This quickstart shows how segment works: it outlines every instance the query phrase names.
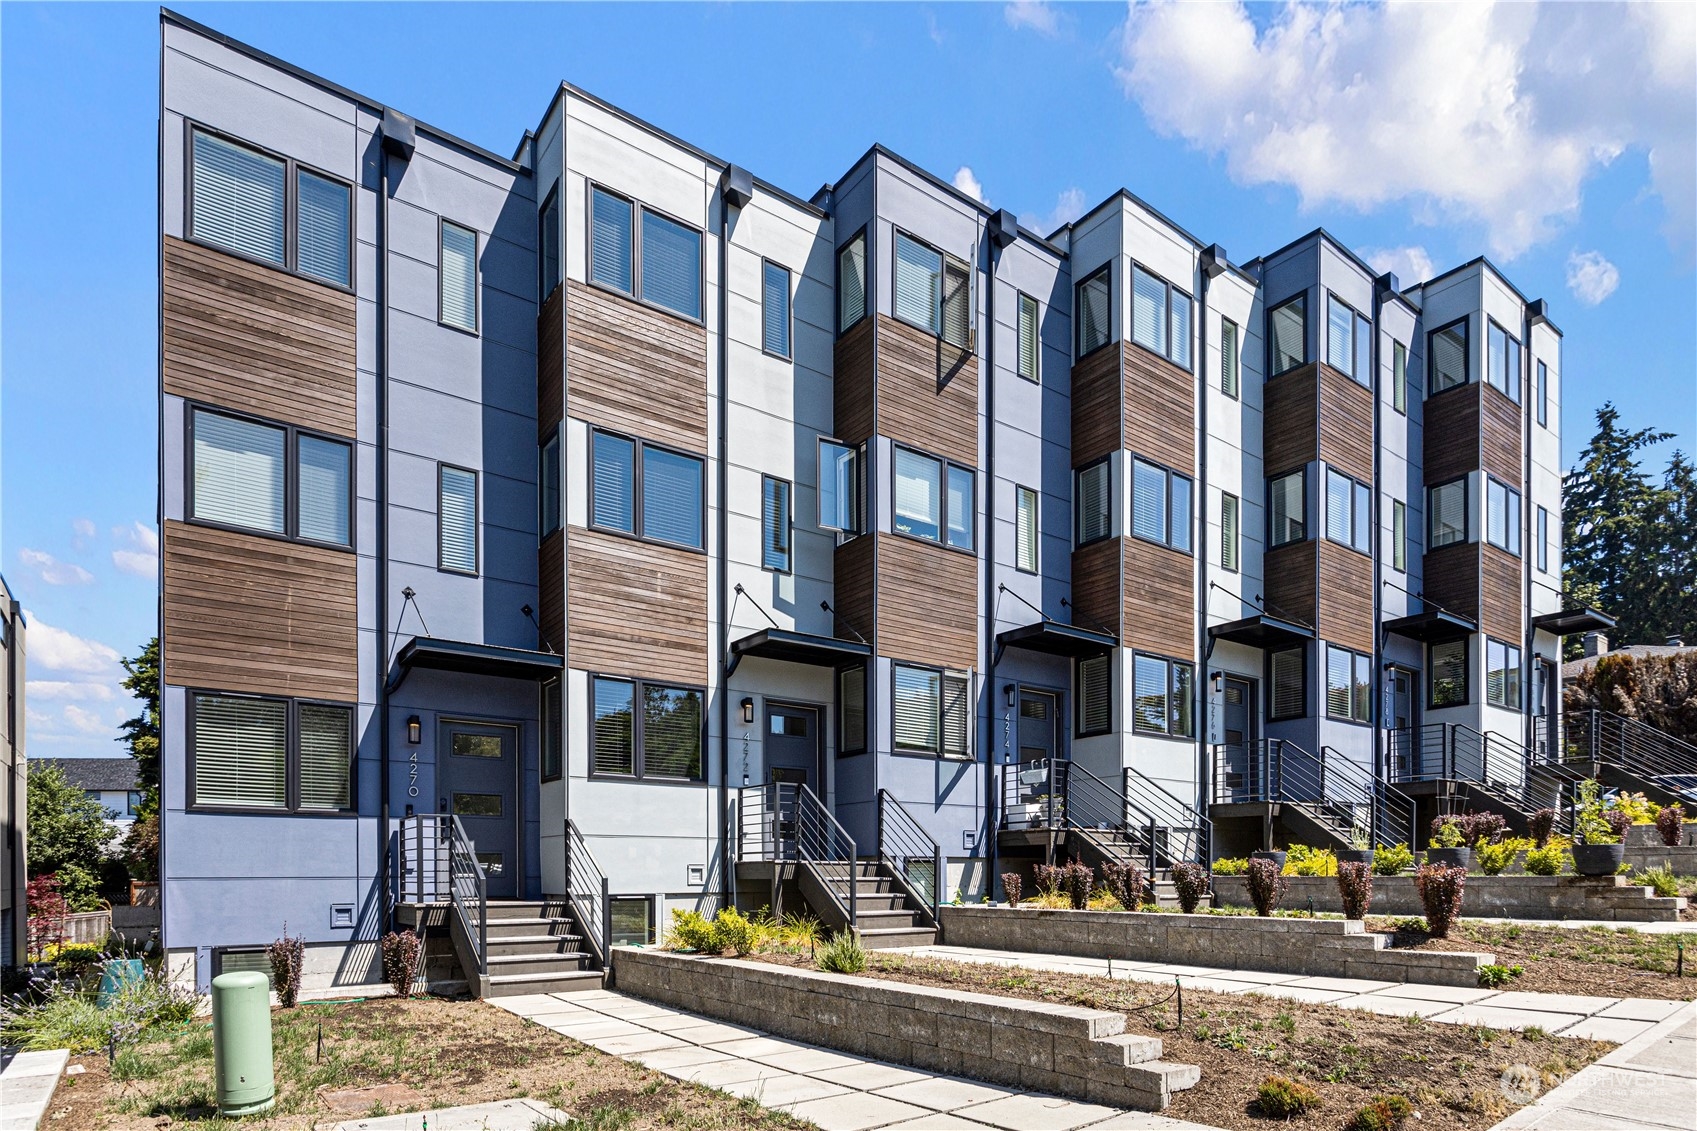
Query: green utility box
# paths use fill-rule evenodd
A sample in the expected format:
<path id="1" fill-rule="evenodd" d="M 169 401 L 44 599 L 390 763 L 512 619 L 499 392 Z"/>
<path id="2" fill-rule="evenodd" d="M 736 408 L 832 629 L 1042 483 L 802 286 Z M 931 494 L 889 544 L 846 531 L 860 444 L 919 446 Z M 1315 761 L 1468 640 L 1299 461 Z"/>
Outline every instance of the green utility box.
<path id="1" fill-rule="evenodd" d="M 244 1116 L 268 1112 L 274 1105 L 275 1092 L 268 976 L 256 970 L 221 974 L 212 981 L 212 1014 L 216 1096 L 220 1116 Z"/>

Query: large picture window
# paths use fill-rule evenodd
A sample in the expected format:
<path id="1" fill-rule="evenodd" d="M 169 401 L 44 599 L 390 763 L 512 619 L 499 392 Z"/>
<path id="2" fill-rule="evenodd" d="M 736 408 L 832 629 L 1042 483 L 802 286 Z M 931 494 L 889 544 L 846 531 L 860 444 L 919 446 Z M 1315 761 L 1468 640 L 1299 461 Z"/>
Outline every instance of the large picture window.
<path id="1" fill-rule="evenodd" d="M 1329 467 L 1326 474 L 1326 536 L 1328 540 L 1351 547 L 1361 553 L 1371 553 L 1371 491 L 1367 486 Z"/>
<path id="2" fill-rule="evenodd" d="M 1468 638 L 1461 639 L 1430 645 L 1428 653 L 1429 704 L 1433 709 L 1465 705 L 1469 699 L 1468 674 Z"/>
<path id="3" fill-rule="evenodd" d="M 1493 321 L 1489 321 L 1487 337 L 1487 382 L 1516 403 L 1520 403 L 1522 377 L 1521 342 Z"/>
<path id="4" fill-rule="evenodd" d="M 1427 509 L 1429 517 L 1427 547 L 1435 549 L 1467 540 L 1467 480 L 1459 479 L 1429 488 Z"/>
<path id="5" fill-rule="evenodd" d="M 1194 716 L 1193 703 L 1194 669 L 1191 664 L 1139 653 L 1134 656 L 1134 688 L 1133 727 L 1135 731 L 1182 737 L 1194 737 Z"/>
<path id="6" fill-rule="evenodd" d="M 1486 638 L 1486 701 L 1492 705 L 1517 711 L 1521 710 L 1521 649 L 1517 646 L 1493 639 Z"/>
<path id="7" fill-rule="evenodd" d="M 1269 546 L 1274 547 L 1306 540 L 1306 470 L 1299 470 L 1268 481 Z"/>
<path id="8" fill-rule="evenodd" d="M 1174 287 L 1165 280 L 1137 266 L 1132 267 L 1132 340 L 1188 370 L 1191 364 L 1191 300 L 1189 295 Z"/>
<path id="9" fill-rule="evenodd" d="M 591 525 L 648 540 L 698 549 L 703 548 L 704 465 L 702 458 L 597 429 L 593 434 L 590 499 Z"/>
<path id="10" fill-rule="evenodd" d="M 1334 646 L 1327 646 L 1327 716 L 1331 719 L 1361 723 L 1372 723 L 1371 699 L 1372 663 L 1370 656 Z"/>
<path id="11" fill-rule="evenodd" d="M 896 318 L 941 337 L 951 344 L 965 348 L 970 344 L 971 315 L 970 306 L 970 276 L 964 264 L 899 231 L 895 235 L 894 295 L 893 307 Z"/>
<path id="12" fill-rule="evenodd" d="M 1141 459 L 1133 459 L 1132 531 L 1136 537 L 1188 553 L 1191 548 L 1191 500 L 1192 482 L 1190 478 Z"/>
<path id="13" fill-rule="evenodd" d="M 1076 321 L 1076 352 L 1079 359 L 1112 341 L 1110 265 L 1104 265 L 1076 285 L 1075 317 Z"/>
<path id="14" fill-rule="evenodd" d="M 1429 396 L 1469 382 L 1468 335 L 1468 323 L 1466 317 L 1428 333 L 1427 357 L 1429 374 L 1427 386 Z"/>
<path id="15" fill-rule="evenodd" d="M 947 545 L 952 548 L 970 550 L 974 545 L 975 475 L 970 469 L 899 446 L 895 451 L 894 501 L 894 528 L 898 533 Z"/>
<path id="16" fill-rule="evenodd" d="M 292 539 L 338 546 L 352 546 L 352 447 L 347 442 L 317 435 L 286 425 L 274 424 L 193 408 L 190 413 L 191 474 L 189 488 L 189 514 L 197 521 L 255 531 Z"/>
<path id="17" fill-rule="evenodd" d="M 189 726 L 191 802 L 195 808 L 226 808 L 288 812 L 346 812 L 353 807 L 354 719 L 352 706 L 298 700 L 191 692 Z"/>
<path id="18" fill-rule="evenodd" d="M 595 675 L 591 680 L 591 774 L 604 776 L 696 781 L 703 780 L 703 694 L 701 689 Z"/>
<path id="19" fill-rule="evenodd" d="M 590 194 L 589 276 L 595 283 L 697 321 L 702 317 L 701 231 L 595 185 Z"/>
<path id="20" fill-rule="evenodd" d="M 1275 376 L 1307 362 L 1307 334 L 1306 299 L 1304 295 L 1297 295 L 1274 308 L 1268 315 L 1270 352 L 1271 356 L 1270 375 Z"/>
<path id="21" fill-rule="evenodd" d="M 1082 546 L 1109 537 L 1112 533 L 1112 495 L 1111 466 L 1104 458 L 1075 472 L 1076 537 L 1077 545 Z"/>
<path id="22" fill-rule="evenodd" d="M 899 751 L 929 753 L 949 757 L 967 757 L 970 753 L 969 737 L 971 708 L 969 679 L 965 676 L 928 668 L 898 664 L 893 666 L 893 719 L 895 747 Z"/>
<path id="23" fill-rule="evenodd" d="M 1521 554 L 1521 523 L 1522 501 L 1520 493 L 1493 477 L 1488 477 L 1486 487 L 1486 539 L 1490 544 L 1516 556 Z"/>

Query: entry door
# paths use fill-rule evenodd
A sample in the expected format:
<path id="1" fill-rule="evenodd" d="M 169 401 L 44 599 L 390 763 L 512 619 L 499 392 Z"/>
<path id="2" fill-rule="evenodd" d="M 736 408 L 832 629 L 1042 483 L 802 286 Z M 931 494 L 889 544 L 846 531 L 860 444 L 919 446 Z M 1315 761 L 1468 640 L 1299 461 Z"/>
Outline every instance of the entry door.
<path id="1" fill-rule="evenodd" d="M 1056 758 L 1064 755 L 1058 737 L 1059 700 L 1055 693 L 1021 690 L 1019 700 L 1019 762 L 1027 762 Z"/>
<path id="2" fill-rule="evenodd" d="M 516 806 L 517 727 L 446 720 L 441 727 L 441 774 L 445 793 L 444 810 L 458 817 L 487 876 L 489 898 L 513 898 L 517 897 Z"/>
<path id="3" fill-rule="evenodd" d="M 817 795 L 823 793 L 819 779 L 820 743 L 820 713 L 817 708 L 793 706 L 768 702 L 766 709 L 765 757 L 768 782 L 780 782 L 806 785 Z"/>
<path id="4" fill-rule="evenodd" d="M 1238 677 L 1222 676 L 1221 734 L 1225 750 L 1220 770 L 1223 779 L 1219 784 L 1224 797 L 1235 799 L 1251 788 L 1251 749 L 1258 738 L 1258 716 L 1254 681 Z"/>
<path id="5" fill-rule="evenodd" d="M 1415 715 L 1418 706 L 1417 689 L 1420 683 L 1416 672 L 1402 667 L 1391 667 L 1389 674 L 1389 697 L 1387 723 L 1390 733 L 1387 748 L 1390 770 L 1393 780 L 1414 772 L 1410 763 L 1416 748 L 1413 729 L 1416 724 Z"/>

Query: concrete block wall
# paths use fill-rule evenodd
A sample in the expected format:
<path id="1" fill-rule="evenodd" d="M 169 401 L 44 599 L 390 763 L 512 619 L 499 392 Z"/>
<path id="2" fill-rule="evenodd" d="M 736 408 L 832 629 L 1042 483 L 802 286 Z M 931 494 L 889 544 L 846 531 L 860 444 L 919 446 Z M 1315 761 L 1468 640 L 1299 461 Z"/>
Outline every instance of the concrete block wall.
<path id="1" fill-rule="evenodd" d="M 1655 897 L 1647 887 L 1632 885 L 1625 877 L 1534 876 L 1530 875 L 1468 875 L 1464 888 L 1463 915 L 1470 917 L 1558 920 L 1568 919 L 1632 922 L 1676 922 L 1685 903 L 1684 899 Z M 1310 909 L 1321 912 L 1343 911 L 1335 877 L 1287 877 L 1290 886 L 1280 906 L 1289 909 Z M 1424 915 L 1412 875 L 1375 878 L 1370 915 Z M 1245 878 L 1215 876 L 1212 883 L 1217 906 L 1251 907 Z"/>

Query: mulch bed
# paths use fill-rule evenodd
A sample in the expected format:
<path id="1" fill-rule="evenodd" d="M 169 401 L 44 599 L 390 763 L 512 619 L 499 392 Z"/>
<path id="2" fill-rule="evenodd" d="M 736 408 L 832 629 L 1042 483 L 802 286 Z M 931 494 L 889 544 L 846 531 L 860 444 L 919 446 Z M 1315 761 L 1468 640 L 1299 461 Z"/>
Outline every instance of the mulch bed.
<path id="1" fill-rule="evenodd" d="M 1523 973 L 1504 988 L 1596 996 L 1689 1000 L 1697 997 L 1697 932 L 1685 933 L 1686 955 L 1683 978 L 1677 976 L 1679 935 L 1649 934 L 1629 929 L 1547 927 L 1463 921 L 1454 927 L 1448 939 L 1433 939 L 1421 930 L 1407 930 L 1407 920 L 1368 919 L 1369 929 L 1393 931 L 1393 947 L 1453 951 L 1491 951 L 1500 965 L 1523 967 Z"/>

